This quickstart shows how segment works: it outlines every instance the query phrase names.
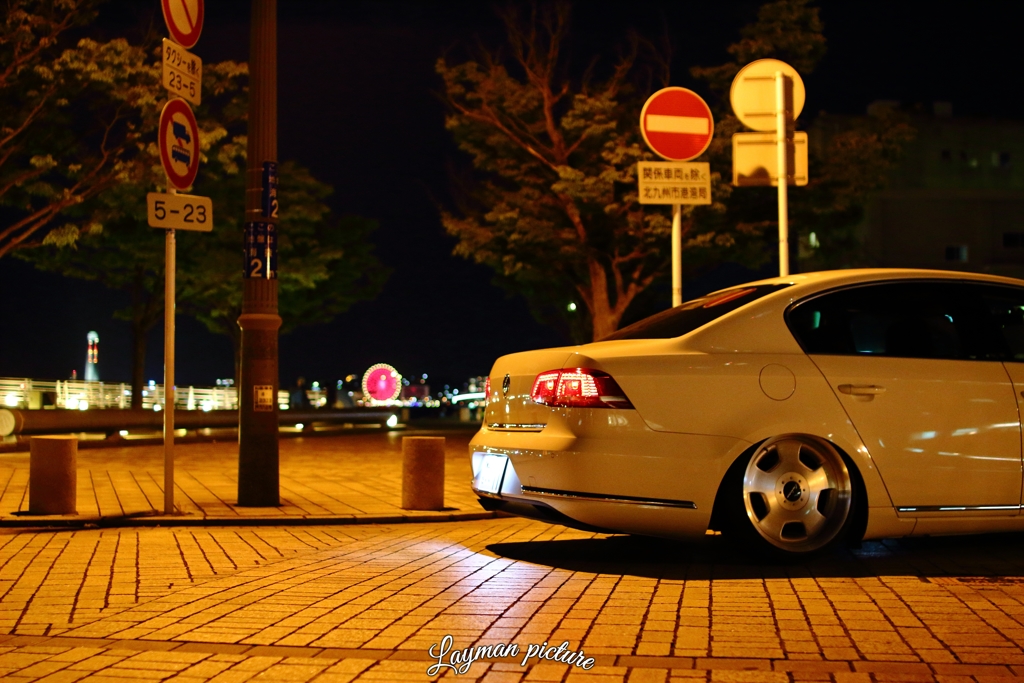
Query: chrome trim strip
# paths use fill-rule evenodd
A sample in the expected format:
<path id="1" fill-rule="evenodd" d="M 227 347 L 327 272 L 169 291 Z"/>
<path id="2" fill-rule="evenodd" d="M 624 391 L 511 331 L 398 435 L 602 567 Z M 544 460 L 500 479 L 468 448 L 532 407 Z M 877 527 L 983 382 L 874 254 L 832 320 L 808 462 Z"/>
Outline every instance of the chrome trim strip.
<path id="1" fill-rule="evenodd" d="M 542 423 L 492 423 L 485 426 L 491 430 L 518 431 L 542 431 L 546 425 Z"/>
<path id="2" fill-rule="evenodd" d="M 475 487 L 475 485 L 471 484 L 471 490 L 479 497 L 485 497 L 500 500 L 502 497 L 500 493 L 496 493 L 484 491 L 479 489 Z"/>
<path id="3" fill-rule="evenodd" d="M 522 493 L 527 494 L 566 499 L 602 502 L 609 502 L 672 507 L 690 509 L 697 509 L 696 503 L 689 501 L 663 499 L 591 493 L 585 493 L 541 488 L 529 486 L 522 486 Z"/>
<path id="4" fill-rule="evenodd" d="M 993 505 L 971 506 L 934 506 L 921 506 L 897 507 L 897 512 L 931 512 L 976 511 L 1007 510 L 1018 510 L 1022 509 L 1022 505 Z"/>

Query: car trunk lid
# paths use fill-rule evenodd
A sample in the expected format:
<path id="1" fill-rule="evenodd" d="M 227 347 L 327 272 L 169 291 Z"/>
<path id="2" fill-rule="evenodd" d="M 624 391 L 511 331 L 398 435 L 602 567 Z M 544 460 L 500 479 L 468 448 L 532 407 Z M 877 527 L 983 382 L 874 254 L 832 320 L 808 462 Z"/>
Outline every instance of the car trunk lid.
<path id="1" fill-rule="evenodd" d="M 508 431 L 540 431 L 547 423 L 552 411 L 549 407 L 536 404 L 530 397 L 536 375 L 545 371 L 561 368 L 571 354 L 571 349 L 546 349 L 509 355 L 498 359 L 490 374 L 490 389 L 484 422 L 488 429 Z"/>

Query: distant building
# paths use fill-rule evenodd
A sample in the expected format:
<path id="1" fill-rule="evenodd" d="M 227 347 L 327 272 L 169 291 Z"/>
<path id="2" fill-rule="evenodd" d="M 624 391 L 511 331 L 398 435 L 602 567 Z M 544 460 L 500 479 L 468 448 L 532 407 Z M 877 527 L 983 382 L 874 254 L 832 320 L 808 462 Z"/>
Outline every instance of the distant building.
<path id="1" fill-rule="evenodd" d="M 912 121 L 918 135 L 908 144 L 900 165 L 892 172 L 888 186 L 873 197 L 867 208 L 863 235 L 868 259 L 877 266 L 930 268 L 976 271 L 1024 278 L 1024 122 L 954 118 L 949 103 L 935 103 L 931 114 L 917 116 Z M 894 103 L 879 102 L 868 107 L 869 114 Z"/>

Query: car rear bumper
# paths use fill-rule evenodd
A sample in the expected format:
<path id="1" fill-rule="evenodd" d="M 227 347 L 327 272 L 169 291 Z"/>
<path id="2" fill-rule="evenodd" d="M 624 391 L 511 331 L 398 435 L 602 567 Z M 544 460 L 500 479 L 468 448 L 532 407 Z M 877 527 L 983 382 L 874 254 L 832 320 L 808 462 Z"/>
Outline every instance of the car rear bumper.
<path id="1" fill-rule="evenodd" d="M 634 412 L 632 416 L 620 415 L 615 429 L 587 437 L 575 436 L 565 421 L 553 420 L 542 430 L 530 432 L 482 428 L 470 444 L 474 477 L 473 487 L 485 509 L 500 510 L 523 516 L 585 529 L 687 539 L 705 536 L 720 482 L 731 463 L 749 444 L 727 437 L 657 432 L 648 429 Z M 506 459 L 496 483 L 493 464 Z M 482 474 L 488 457 L 490 476 Z"/>

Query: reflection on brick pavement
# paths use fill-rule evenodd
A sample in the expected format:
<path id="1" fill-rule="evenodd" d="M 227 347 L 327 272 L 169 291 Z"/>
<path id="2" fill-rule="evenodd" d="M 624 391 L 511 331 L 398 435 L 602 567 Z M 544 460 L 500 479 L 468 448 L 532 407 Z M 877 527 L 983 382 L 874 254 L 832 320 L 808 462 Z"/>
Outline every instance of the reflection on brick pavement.
<path id="1" fill-rule="evenodd" d="M 0 676 L 6 680 L 303 681 L 428 681 L 429 649 L 450 634 L 459 649 L 476 645 L 562 643 L 597 660 L 591 671 L 549 661 L 520 666 L 521 657 L 475 662 L 463 676 L 442 670 L 443 679 L 500 681 L 955 681 L 1024 679 L 1024 549 L 1018 535 L 871 543 L 805 564 L 761 564 L 713 538 L 700 545 L 580 532 L 516 518 L 461 523 L 323 527 L 93 530 L 58 532 L 5 532 L 0 537 L 0 634 Z"/>
<path id="2" fill-rule="evenodd" d="M 413 514 L 401 508 L 401 440 L 406 431 L 287 439 L 280 442 L 281 505 L 274 507 L 243 507 L 237 505 L 237 441 L 179 444 L 176 448 L 175 500 L 180 512 L 195 519 L 243 520 L 251 517 L 288 519 L 331 518 L 356 519 L 369 516 L 407 517 Z M 155 515 L 163 509 L 163 447 L 152 445 L 79 450 L 77 499 L 79 516 L 94 518 Z M 472 476 L 466 453 L 471 434 L 464 430 L 446 433 L 446 464 L 445 495 L 446 511 L 417 511 L 416 518 L 445 517 L 458 510 L 484 516 L 468 484 Z M 25 523 L 23 515 L 28 509 L 29 453 L 0 453 L 0 521 Z"/>

